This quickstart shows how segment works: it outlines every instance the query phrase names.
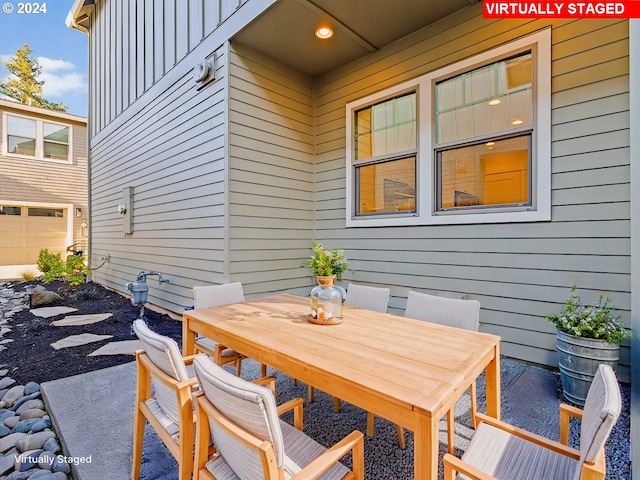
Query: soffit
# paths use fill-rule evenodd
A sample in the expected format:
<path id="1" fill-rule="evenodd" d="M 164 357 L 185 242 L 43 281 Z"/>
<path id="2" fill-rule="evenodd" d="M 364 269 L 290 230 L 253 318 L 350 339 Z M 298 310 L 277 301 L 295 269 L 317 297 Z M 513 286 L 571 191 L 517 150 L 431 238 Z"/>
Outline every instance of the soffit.
<path id="1" fill-rule="evenodd" d="M 233 40 L 257 51 L 312 77 L 321 75 L 377 50 L 409 34 L 428 26 L 457 11 L 477 2 L 477 0 L 278 0 L 271 8 L 240 32 Z M 319 40 L 314 35 L 315 30 L 321 26 L 330 26 L 334 31 L 334 36 L 327 40 Z"/>

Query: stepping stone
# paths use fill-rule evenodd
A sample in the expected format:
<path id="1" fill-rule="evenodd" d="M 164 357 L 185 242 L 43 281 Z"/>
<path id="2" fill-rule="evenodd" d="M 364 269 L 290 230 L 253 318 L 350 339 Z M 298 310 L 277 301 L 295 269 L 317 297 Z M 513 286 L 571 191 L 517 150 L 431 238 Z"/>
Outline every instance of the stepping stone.
<path id="1" fill-rule="evenodd" d="M 97 350 L 88 355 L 89 356 L 116 355 L 134 355 L 136 350 L 144 349 L 143 343 L 139 340 L 126 340 L 128 341 L 111 342 L 101 347 Z"/>
<path id="2" fill-rule="evenodd" d="M 84 333 L 86 334 L 73 335 L 62 339 L 55 342 L 51 344 L 51 347 L 57 350 L 70 347 L 78 346 L 90 343 L 97 342 L 108 339 L 114 337 L 111 335 L 100 335 L 90 334 Z"/>
<path id="3" fill-rule="evenodd" d="M 33 315 L 44 318 L 47 318 L 63 314 L 71 313 L 78 310 L 75 308 L 60 306 L 56 307 L 46 307 L 29 310 Z"/>
<path id="4" fill-rule="evenodd" d="M 52 322 L 52 325 L 60 327 L 65 326 L 78 326 L 96 323 L 104 320 L 114 315 L 111 313 L 107 313 L 105 314 L 100 314 L 78 315 L 67 316 L 61 320 L 59 320 Z"/>

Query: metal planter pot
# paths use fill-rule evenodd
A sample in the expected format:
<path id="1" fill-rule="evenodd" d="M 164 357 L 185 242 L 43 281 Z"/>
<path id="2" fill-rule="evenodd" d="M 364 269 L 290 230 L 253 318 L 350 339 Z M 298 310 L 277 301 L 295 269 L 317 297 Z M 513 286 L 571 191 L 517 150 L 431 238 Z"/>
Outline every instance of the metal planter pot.
<path id="1" fill-rule="evenodd" d="M 589 387 L 600 364 L 608 364 L 616 371 L 619 358 L 619 344 L 606 342 L 602 340 L 577 337 L 573 337 L 557 329 L 557 341 L 558 359 L 564 396 L 566 400 L 580 406 L 584 406 Z"/>

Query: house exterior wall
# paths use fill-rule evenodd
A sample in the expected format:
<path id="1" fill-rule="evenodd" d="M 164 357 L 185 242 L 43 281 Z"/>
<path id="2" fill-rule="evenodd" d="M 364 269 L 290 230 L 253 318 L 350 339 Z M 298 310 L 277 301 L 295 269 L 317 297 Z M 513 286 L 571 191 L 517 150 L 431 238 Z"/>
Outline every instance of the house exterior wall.
<path id="1" fill-rule="evenodd" d="M 229 282 L 226 254 L 228 221 L 226 203 L 228 191 L 226 135 L 228 57 L 225 43 L 234 33 L 271 4 L 269 0 L 202 2 L 193 1 L 181 12 L 172 9 L 174 2 L 106 0 L 97 3 L 90 28 L 91 128 L 92 265 L 99 265 L 108 257 L 109 261 L 93 273 L 93 280 L 125 293 L 125 283 L 135 280 L 138 271 L 158 271 L 171 282 L 159 285 L 150 277 L 149 302 L 178 313 L 193 303 L 191 289 L 196 284 Z M 193 80 L 194 67 L 205 58 L 215 65 L 216 79 L 202 87 Z M 123 189 L 132 187 L 133 197 L 126 214 L 131 216 L 133 233 L 125 234 L 124 216 L 118 213 L 117 206 L 123 202 Z"/>
<path id="2" fill-rule="evenodd" d="M 630 326 L 630 251 L 628 22 L 624 20 L 576 20 L 488 21 L 482 18 L 482 5 L 476 5 L 317 80 L 316 103 L 316 238 L 328 247 L 346 249 L 352 269 L 344 278 L 358 282 L 391 286 L 390 312 L 402 314 L 409 289 L 442 295 L 478 299 L 482 305 L 481 330 L 502 336 L 503 354 L 556 367 L 555 330 L 544 318 L 562 308 L 573 284 L 578 285 L 585 301 L 594 301 L 601 291 L 612 297 L 624 321 Z M 515 224 L 483 224 L 372 228 L 345 228 L 345 104 L 368 95 L 547 27 L 552 26 L 552 217 L 550 222 Z M 620 363 L 620 377 L 629 379 L 629 349 L 623 345 Z"/>
<path id="3" fill-rule="evenodd" d="M 313 84 L 311 79 L 239 46 L 233 46 L 229 56 L 229 230 L 229 271 L 233 280 L 242 282 L 247 294 L 286 291 L 307 295 L 311 279 L 300 267 L 301 259 L 307 256 L 313 235 L 313 157 L 314 151 Z"/>
<path id="4" fill-rule="evenodd" d="M 86 224 L 88 216 L 87 199 L 87 122 L 83 117 L 22 105 L 6 100 L 1 100 L 0 108 L 0 203 L 5 203 L 46 206 L 69 206 L 68 215 L 72 217 L 71 230 L 68 234 L 68 243 L 77 245 L 78 249 L 86 250 L 88 239 L 88 232 L 81 224 Z M 14 156 L 1 154 L 5 149 L 3 144 L 6 140 L 3 118 L 5 114 L 43 120 L 71 126 L 71 163 L 53 162 L 41 159 L 18 158 Z M 75 208 L 81 208 L 81 216 L 75 217 Z"/>

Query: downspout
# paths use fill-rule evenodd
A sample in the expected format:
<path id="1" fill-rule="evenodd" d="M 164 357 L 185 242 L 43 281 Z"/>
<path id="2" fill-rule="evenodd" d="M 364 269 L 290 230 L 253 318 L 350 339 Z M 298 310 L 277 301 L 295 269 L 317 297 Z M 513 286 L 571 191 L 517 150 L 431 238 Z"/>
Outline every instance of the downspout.
<path id="1" fill-rule="evenodd" d="M 629 19 L 629 55 L 630 129 L 630 180 L 631 216 L 630 243 L 631 265 L 631 327 L 633 334 L 631 342 L 631 410 L 630 414 L 631 432 L 631 471 L 633 480 L 640 480 L 640 19 Z"/>
<path id="2" fill-rule="evenodd" d="M 87 257 L 89 266 L 92 266 L 92 254 L 93 250 L 92 243 L 92 184 L 91 180 L 92 164 L 92 149 L 91 142 L 94 123 L 93 118 L 93 111 L 91 99 L 91 92 L 93 92 L 93 84 L 94 80 L 92 75 L 89 75 L 89 70 L 92 63 L 92 50 L 90 47 L 90 34 L 87 30 L 87 39 L 88 63 L 87 67 L 88 83 L 87 106 L 88 104 L 87 117 L 86 142 L 87 150 L 86 154 L 87 158 L 87 208 L 88 212 L 87 219 Z M 91 273 L 87 278 L 93 280 Z"/>

